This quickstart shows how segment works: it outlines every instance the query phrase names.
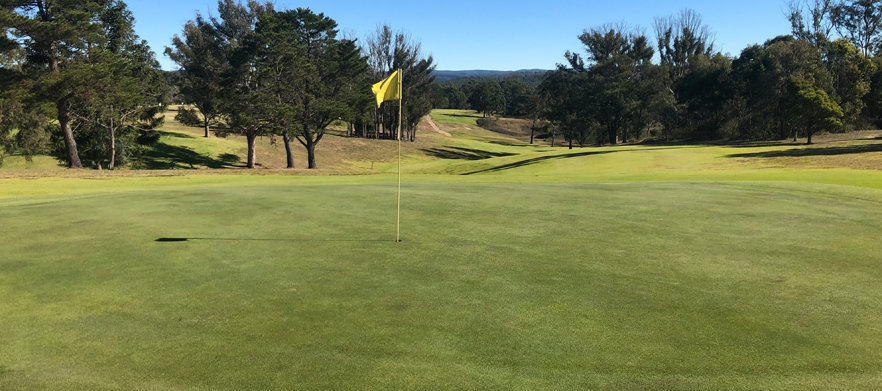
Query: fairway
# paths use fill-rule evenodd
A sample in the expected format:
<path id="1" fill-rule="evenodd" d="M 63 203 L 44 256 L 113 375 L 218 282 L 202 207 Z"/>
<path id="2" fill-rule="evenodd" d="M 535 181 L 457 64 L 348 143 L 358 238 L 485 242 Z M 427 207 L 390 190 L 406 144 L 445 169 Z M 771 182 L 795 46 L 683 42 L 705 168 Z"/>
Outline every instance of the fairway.
<path id="1" fill-rule="evenodd" d="M 182 181 L 171 188 L 144 186 L 121 192 L 100 190 L 64 196 L 50 195 L 0 198 L 0 219 L 5 226 L 0 251 L 0 389 L 793 389 L 870 389 L 882 382 L 882 271 L 879 263 L 882 229 L 882 193 L 875 189 L 794 182 L 470 183 L 446 180 L 404 185 L 403 243 L 394 243 L 394 186 L 390 177 L 366 179 L 251 177 L 246 181 L 222 175 L 206 183 Z M 115 187 L 139 179 L 119 178 Z"/>

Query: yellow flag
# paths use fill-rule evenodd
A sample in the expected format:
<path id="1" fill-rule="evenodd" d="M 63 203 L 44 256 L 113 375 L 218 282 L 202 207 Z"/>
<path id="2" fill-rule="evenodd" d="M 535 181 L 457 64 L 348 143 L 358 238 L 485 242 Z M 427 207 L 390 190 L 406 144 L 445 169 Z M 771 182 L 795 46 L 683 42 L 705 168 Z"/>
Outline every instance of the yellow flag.
<path id="1" fill-rule="evenodd" d="M 399 69 L 393 73 L 387 78 L 373 85 L 372 90 L 376 97 L 378 107 L 385 101 L 396 100 L 400 98 L 400 84 L 401 70 Z"/>

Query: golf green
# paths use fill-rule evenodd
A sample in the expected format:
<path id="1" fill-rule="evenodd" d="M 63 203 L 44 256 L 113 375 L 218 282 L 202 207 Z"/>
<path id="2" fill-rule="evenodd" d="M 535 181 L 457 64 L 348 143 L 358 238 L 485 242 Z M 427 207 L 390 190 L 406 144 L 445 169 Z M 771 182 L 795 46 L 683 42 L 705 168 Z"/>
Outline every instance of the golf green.
<path id="1" fill-rule="evenodd" d="M 225 179 L 210 185 L 197 181 L 170 187 L 144 186 L 123 191 L 84 191 L 69 195 L 14 196 L 0 199 L 0 389 L 793 389 L 871 389 L 882 382 L 882 241 L 882 191 L 867 188 L 788 182 L 529 183 L 406 183 L 403 194 L 402 243 L 395 243 L 395 187 L 388 183 L 347 183 L 345 177 L 286 182 L 274 177 L 255 177 L 244 183 Z"/>

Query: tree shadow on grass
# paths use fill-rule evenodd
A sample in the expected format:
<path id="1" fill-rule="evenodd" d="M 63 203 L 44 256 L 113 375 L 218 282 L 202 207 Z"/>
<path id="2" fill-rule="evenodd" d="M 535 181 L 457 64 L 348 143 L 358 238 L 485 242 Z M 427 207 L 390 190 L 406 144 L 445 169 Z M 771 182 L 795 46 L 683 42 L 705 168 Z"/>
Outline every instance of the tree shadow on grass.
<path id="1" fill-rule="evenodd" d="M 631 144 L 629 145 L 638 145 L 650 147 L 657 146 L 662 146 L 697 147 L 720 146 L 724 147 L 741 148 L 767 147 L 778 146 L 796 146 L 805 144 L 800 142 L 778 141 L 756 141 L 710 140 L 677 140 L 667 141 L 654 139 L 650 139 Z"/>
<path id="2" fill-rule="evenodd" d="M 431 148 L 421 150 L 432 156 L 443 159 L 477 160 L 487 159 L 496 157 L 511 156 L 515 155 L 514 153 L 498 152 L 493 152 L 477 149 L 458 147 L 447 147 L 445 148 Z"/>
<path id="3" fill-rule="evenodd" d="M 154 240 L 156 242 L 170 243 L 179 242 L 185 242 L 197 240 L 208 241 L 268 241 L 291 242 L 395 242 L 390 239 L 309 239 L 287 238 L 225 238 L 217 237 L 213 238 L 205 237 L 161 237 Z"/>
<path id="4" fill-rule="evenodd" d="M 780 142 L 771 141 L 767 142 L 747 142 L 731 143 L 721 144 L 719 145 L 735 148 L 746 148 L 769 147 L 781 147 L 790 146 L 794 147 L 807 145 L 803 142 Z"/>
<path id="5" fill-rule="evenodd" d="M 237 165 L 233 163 L 239 162 L 239 157 L 232 154 L 223 154 L 217 159 L 196 152 L 190 149 L 185 147 L 169 145 L 164 143 L 158 143 L 143 155 L 142 167 L 146 169 L 196 169 L 202 166 L 210 168 L 223 168 L 242 167 L 242 165 Z"/>
<path id="6" fill-rule="evenodd" d="M 479 113 L 473 114 L 462 114 L 448 113 L 450 114 L 444 113 L 446 114 L 440 114 L 444 116 L 454 117 L 473 118 L 477 119 L 482 118 L 487 118 L 485 117 L 481 117 L 480 118 Z"/>
<path id="7" fill-rule="evenodd" d="M 824 156 L 837 155 L 856 154 L 874 152 L 882 152 L 882 144 L 866 144 L 862 145 L 856 145 L 836 147 L 795 148 L 793 149 L 759 152 L 751 153 L 732 154 L 725 156 L 732 158 L 763 158 L 786 157 Z"/>
<path id="8" fill-rule="evenodd" d="M 173 138 L 186 138 L 191 139 L 196 137 L 192 135 L 184 133 L 175 132 L 161 131 L 157 131 L 161 136 Z"/>
<path id="9" fill-rule="evenodd" d="M 470 172 L 461 174 L 462 175 L 470 175 L 483 173 L 496 172 L 502 171 L 515 168 L 522 167 L 538 163 L 543 161 L 552 160 L 565 159 L 579 157 L 612 153 L 617 151 L 591 151 L 587 152 L 583 152 L 575 153 L 544 156 L 522 160 L 485 169 Z"/>

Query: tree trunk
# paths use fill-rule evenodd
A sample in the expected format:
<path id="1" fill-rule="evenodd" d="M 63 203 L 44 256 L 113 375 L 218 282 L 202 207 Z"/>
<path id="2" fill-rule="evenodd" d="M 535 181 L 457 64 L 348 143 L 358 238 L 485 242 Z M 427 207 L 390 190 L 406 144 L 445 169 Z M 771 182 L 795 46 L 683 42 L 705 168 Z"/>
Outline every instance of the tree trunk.
<path id="1" fill-rule="evenodd" d="M 70 115 L 67 98 L 56 101 L 57 117 L 67 151 L 68 157 L 68 166 L 72 169 L 80 169 L 84 167 L 78 155 L 77 146 L 73 134 L 70 122 Z M 50 63 L 50 69 L 52 73 L 57 73 L 60 71 L 58 61 L 56 57 L 57 42 L 53 42 L 49 45 Z M 51 5 L 47 5 L 46 8 L 40 7 L 43 14 L 43 22 L 49 22 L 52 12 Z"/>
<path id="2" fill-rule="evenodd" d="M 316 167 L 315 156 L 315 146 L 316 144 L 311 141 L 307 143 L 306 147 L 308 155 L 308 168 L 311 169 L 315 169 Z"/>
<path id="3" fill-rule="evenodd" d="M 256 158 L 255 149 L 255 144 L 256 136 L 251 134 L 247 134 L 246 137 L 248 146 L 247 167 L 251 169 L 255 168 L 255 156 Z"/>
<path id="4" fill-rule="evenodd" d="M 292 169 L 296 167 L 294 165 L 293 152 L 291 147 L 289 135 L 287 133 L 283 133 L 283 139 L 286 151 L 287 163 L 287 168 Z"/>
<path id="5" fill-rule="evenodd" d="M 608 126 L 608 135 L 610 144 L 613 145 L 617 144 L 616 135 L 616 131 L 615 126 L 611 124 L 611 125 Z"/>
<path id="6" fill-rule="evenodd" d="M 113 170 L 115 166 L 115 157 L 116 153 L 115 138 L 115 130 L 113 126 L 113 122 L 111 118 L 110 135 L 110 158 L 108 166 L 108 170 Z"/>
<path id="7" fill-rule="evenodd" d="M 572 150 L 573 148 L 573 141 L 571 138 L 569 141 L 568 149 Z"/>
<path id="8" fill-rule="evenodd" d="M 814 133 L 810 131 L 808 132 L 807 133 L 807 143 L 805 144 L 812 144 L 812 133 Z"/>
<path id="9" fill-rule="evenodd" d="M 205 138 L 209 138 L 210 134 L 209 132 L 210 130 L 210 119 L 206 116 L 204 116 L 204 136 Z"/>
<path id="10" fill-rule="evenodd" d="M 530 144 L 532 145 L 534 141 L 534 135 L 537 123 L 537 120 L 534 116 L 532 123 L 531 129 L 531 133 Z"/>
<path id="11" fill-rule="evenodd" d="M 57 111 L 57 116 L 67 151 L 68 163 L 69 168 L 74 169 L 79 169 L 83 168 L 82 163 L 78 155 L 76 142 L 73 136 L 69 111 L 66 100 L 63 100 L 56 103 Z"/>

